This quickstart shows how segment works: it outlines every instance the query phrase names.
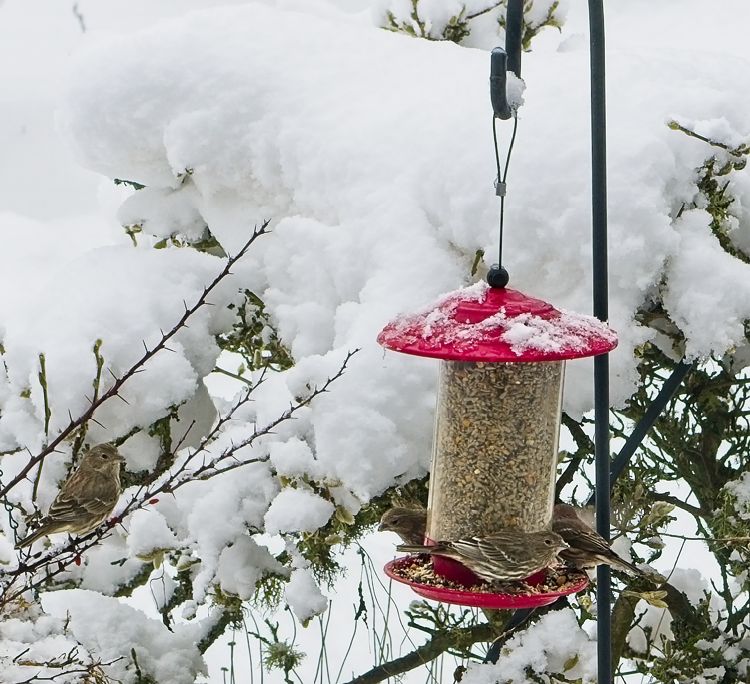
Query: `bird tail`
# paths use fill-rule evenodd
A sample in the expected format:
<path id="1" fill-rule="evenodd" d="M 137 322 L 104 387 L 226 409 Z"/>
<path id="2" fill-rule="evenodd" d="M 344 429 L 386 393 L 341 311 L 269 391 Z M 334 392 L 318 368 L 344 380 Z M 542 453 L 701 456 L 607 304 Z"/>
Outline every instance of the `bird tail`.
<path id="1" fill-rule="evenodd" d="M 642 577 L 647 575 L 633 564 L 612 553 L 612 556 L 607 558 L 607 561 L 613 568 L 618 569 L 632 576 Z"/>
<path id="2" fill-rule="evenodd" d="M 47 535 L 49 532 L 46 526 L 42 526 L 37 530 L 17 542 L 15 548 L 20 549 L 29 546 L 39 539 Z"/>
<path id="3" fill-rule="evenodd" d="M 618 556 L 616 560 L 609 559 L 609 561 L 613 568 L 621 570 L 632 576 L 646 579 L 660 586 L 667 581 L 667 578 L 663 576 L 655 570 L 650 568 L 644 571 L 638 568 L 630 562 L 626 561 Z"/>

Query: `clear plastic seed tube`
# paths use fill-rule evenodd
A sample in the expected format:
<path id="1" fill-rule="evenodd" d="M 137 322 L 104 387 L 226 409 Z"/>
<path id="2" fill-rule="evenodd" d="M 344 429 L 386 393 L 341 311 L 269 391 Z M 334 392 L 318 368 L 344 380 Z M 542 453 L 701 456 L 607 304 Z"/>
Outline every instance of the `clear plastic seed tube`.
<path id="1" fill-rule="evenodd" d="M 516 526 L 525 531 L 535 531 L 547 527 L 551 518 L 555 486 L 564 362 L 493 363 L 441 361 L 429 502 L 428 535 L 432 540 L 450 540 L 469 536 L 490 534 L 505 527 Z"/>

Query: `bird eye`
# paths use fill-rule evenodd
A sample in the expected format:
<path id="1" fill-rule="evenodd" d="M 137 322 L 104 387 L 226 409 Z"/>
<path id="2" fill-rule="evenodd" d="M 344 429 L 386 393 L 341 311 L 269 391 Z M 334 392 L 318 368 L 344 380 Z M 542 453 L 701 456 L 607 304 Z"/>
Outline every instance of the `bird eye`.
<path id="1" fill-rule="evenodd" d="M 106 453 L 102 453 L 101 456 L 102 459 L 106 459 L 107 458 L 107 454 Z"/>
<path id="2" fill-rule="evenodd" d="M 545 545 L 550 546 L 552 545 L 552 540 L 550 539 L 545 539 L 544 541 Z"/>

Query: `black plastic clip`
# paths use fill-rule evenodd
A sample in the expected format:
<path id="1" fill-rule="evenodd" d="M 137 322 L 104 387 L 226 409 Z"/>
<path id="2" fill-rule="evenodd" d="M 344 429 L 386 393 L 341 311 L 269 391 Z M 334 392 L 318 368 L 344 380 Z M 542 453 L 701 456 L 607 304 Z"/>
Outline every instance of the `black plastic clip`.
<path id="1" fill-rule="evenodd" d="M 511 110 L 507 98 L 506 86 L 507 84 L 507 53 L 502 47 L 495 47 L 491 53 L 490 86 L 490 97 L 495 117 L 504 120 L 511 118 Z"/>
<path id="2" fill-rule="evenodd" d="M 507 71 L 511 71 L 520 79 L 521 71 L 521 59 L 523 16 L 523 0 L 508 0 L 505 29 L 506 33 L 505 49 L 498 47 L 494 48 L 491 53 L 490 86 L 490 97 L 495 117 L 504 120 L 511 119 L 512 111 L 507 99 L 506 87 L 507 83 Z"/>

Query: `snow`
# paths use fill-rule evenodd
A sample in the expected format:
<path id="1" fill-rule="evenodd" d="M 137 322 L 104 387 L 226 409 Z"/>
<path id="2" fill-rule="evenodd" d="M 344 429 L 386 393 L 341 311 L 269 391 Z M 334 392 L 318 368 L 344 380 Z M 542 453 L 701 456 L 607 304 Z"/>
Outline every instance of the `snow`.
<path id="1" fill-rule="evenodd" d="M 569 3 L 565 0 L 559 3 L 554 2 L 554 0 L 542 0 L 533 3 L 530 7 L 528 13 L 525 12 L 524 20 L 528 24 L 534 27 L 539 26 L 545 21 L 548 15 L 554 8 L 556 18 L 563 24 L 567 15 L 567 6 Z M 558 7 L 554 7 L 555 4 L 558 4 Z"/>
<path id="2" fill-rule="evenodd" d="M 257 581 L 265 571 L 272 571 L 278 574 L 286 574 L 283 566 L 275 560 L 268 550 L 247 537 L 239 537 L 232 545 L 224 549 L 219 558 L 217 572 L 217 578 L 223 592 L 231 595 L 235 595 L 244 600 L 250 599 L 254 594 Z"/>
<path id="3" fill-rule="evenodd" d="M 104 662 L 118 661 L 104 669 L 113 676 L 131 682 L 135 681 L 135 673 L 130 657 L 131 649 L 135 650 L 139 666 L 144 673 L 149 673 L 157 681 L 178 684 L 189 684 L 194 681 L 196 673 L 204 672 L 205 666 L 196 646 L 209 622 L 178 625 L 172 632 L 160 621 L 148 618 L 140 611 L 124 604 L 114 598 L 106 597 L 94 592 L 82 590 L 62 590 L 46 594 L 42 598 L 43 608 L 52 615 L 61 619 L 69 620 L 69 628 L 84 647 L 97 653 Z"/>
<path id="4" fill-rule="evenodd" d="M 106 544 L 99 545 L 86 554 L 80 567 L 76 568 L 73 575 L 81 578 L 80 588 L 101 592 L 106 595 L 115 594 L 121 587 L 126 586 L 143 570 L 144 564 L 140 558 L 130 556 L 127 541 L 121 533 L 119 528 L 108 540 Z"/>
<path id="5" fill-rule="evenodd" d="M 606 330 L 597 319 L 590 316 L 584 316 L 577 314 L 563 313 L 558 320 L 550 321 L 528 314 L 515 318 L 502 335 L 502 339 L 508 342 L 514 351 L 520 355 L 527 350 L 533 350 L 549 352 L 570 349 L 585 349 L 586 345 L 582 338 L 591 337 L 601 335 L 610 340 L 615 340 L 615 335 L 611 332 Z M 496 321 L 502 324 L 503 320 Z"/>
<path id="6" fill-rule="evenodd" d="M 141 191 L 132 193 L 122 204 L 117 214 L 118 221 L 124 226 L 137 226 L 148 233 L 160 238 L 167 238 L 177 234 L 194 241 L 200 239 L 204 232 L 206 225 L 195 205 L 197 199 L 194 187 L 187 182 L 175 190 L 145 188 Z"/>
<path id="7" fill-rule="evenodd" d="M 31 677 L 56 677 L 57 681 L 67 684 L 79 680 L 76 675 L 58 677 L 61 668 L 45 667 L 42 663 L 54 661 L 69 652 L 74 643 L 63 635 L 64 627 L 63 620 L 46 615 L 38 615 L 35 620 L 15 618 L 5 619 L 0 626 L 0 665 L 5 683 L 12 684 L 29 681 Z M 77 655 L 82 662 L 90 662 L 89 655 L 79 648 Z M 24 618 L 32 618 L 30 614 Z M 17 656 L 22 653 L 22 658 Z"/>
<path id="8" fill-rule="evenodd" d="M 694 606 L 698 606 L 700 602 L 706 600 L 706 592 L 711 596 L 708 583 L 699 570 L 692 568 L 676 568 L 669 578 L 670 583 L 683 593 Z"/>
<path id="9" fill-rule="evenodd" d="M 265 516 L 265 528 L 267 532 L 273 534 L 292 531 L 312 532 L 325 524 L 330 518 L 335 510 L 333 504 L 308 489 L 294 488 L 285 488 L 273 500 Z"/>
<path id="10" fill-rule="evenodd" d="M 196 557 L 200 559 L 200 563 L 196 565 L 193 580 L 193 598 L 200 601 L 204 600 L 212 582 L 217 575 L 222 554 L 227 547 L 239 545 L 224 561 L 233 570 L 238 553 L 245 553 L 249 559 L 247 548 L 241 540 L 246 538 L 248 529 L 261 529 L 263 522 L 263 516 L 278 490 L 278 486 L 270 477 L 263 463 L 257 466 L 248 466 L 239 478 L 234 471 L 213 478 L 206 484 L 194 483 L 183 488 L 175 510 L 164 512 L 166 519 L 174 518 L 175 522 L 171 526 L 174 530 L 178 521 L 182 524 L 178 536 L 184 535 L 184 544 L 193 546 Z M 257 569 L 250 566 L 245 569 L 248 574 L 256 573 Z M 266 557 L 259 552 L 254 558 L 260 559 Z"/>
<path id="11" fill-rule="evenodd" d="M 150 559 L 156 553 L 177 547 L 174 533 L 170 530 L 164 517 L 154 510 L 140 510 L 135 512 L 130 516 L 127 543 L 129 554 L 142 559 Z"/>
<path id="12" fill-rule="evenodd" d="M 155 467 L 160 453 L 160 445 L 158 439 L 143 433 L 137 433 L 121 446 L 119 449 L 120 454 L 126 459 L 127 468 L 133 472 L 148 470 L 149 471 Z"/>
<path id="13" fill-rule="evenodd" d="M 80 56 L 61 120 L 87 167 L 112 176 L 133 178 L 161 192 L 177 187 L 176 176 L 189 167 L 201 214 L 221 243 L 231 249 L 242 240 L 236 217 L 270 215 L 276 219 L 275 234 L 258 266 L 267 280 L 265 298 L 296 359 L 350 345 L 370 345 L 376 329 L 397 312 L 420 306 L 435 294 L 455 287 L 468 272 L 450 246 L 469 259 L 479 247 L 493 255 L 498 207 L 490 189 L 494 172 L 486 114 L 487 54 L 350 25 L 344 32 L 324 19 L 253 4 L 191 15 Z M 635 59 L 621 59 L 615 47 L 610 72 L 610 161 L 610 241 L 618 250 L 611 262 L 611 325 L 621 333 L 621 348 L 613 356 L 613 400 L 622 401 L 634 387 L 632 350 L 655 334 L 633 323 L 632 313 L 666 275 L 668 309 L 691 338 L 690 355 L 701 355 L 738 343 L 737 325 L 715 313 L 708 336 L 698 330 L 706 312 L 685 277 L 693 268 L 693 248 L 670 213 L 678 202 L 694 196 L 693 170 L 709 152 L 705 146 L 669 129 L 664 122 L 684 115 L 696 123 L 724 116 L 724 130 L 743 136 L 743 89 L 732 86 L 736 105 L 722 108 L 727 96 L 701 97 L 687 84 L 682 53 L 646 49 Z M 524 78 L 536 87 L 526 91 L 508 195 L 505 249 L 513 285 L 581 313 L 590 308 L 587 102 L 566 96 L 588 66 L 585 50 L 572 50 L 554 56 L 532 53 L 525 60 Z M 745 291 L 744 265 L 711 268 L 731 257 L 714 252 L 705 262 L 717 291 Z M 566 408 L 576 414 L 590 406 L 589 366 L 571 368 L 566 383 Z M 699 72 L 717 94 L 732 79 L 724 60 L 708 55 Z M 731 300 L 735 320 L 748 312 L 748 299 L 739 295 Z M 618 84 L 639 81 L 642 97 L 625 96 Z M 445 73 L 455 74 L 447 100 L 440 84 Z M 378 413 L 393 416 L 387 405 L 363 398 Z M 416 111 L 441 111 L 440 119 L 411 116 Z M 165 66 L 157 72 L 145 66 L 146 55 Z M 426 373 L 419 391 L 431 391 L 433 379 Z M 646 58 L 652 78 L 646 83 L 640 76 Z M 297 248 L 302 243 L 319 256 L 312 260 Z M 544 159 L 545 183 L 539 183 L 538 160 Z M 337 73 L 334 81 L 316 79 L 320 73 Z M 705 215 L 696 209 L 694 221 L 705 226 Z M 272 24 L 280 29 L 271 35 L 260 27 Z M 126 115 L 119 107 L 121 100 L 131 103 Z M 220 45 L 209 40 L 217 32 L 223 36 Z M 105 97 L 117 82 L 116 97 Z M 195 193 L 186 203 L 195 210 Z"/>
<path id="14" fill-rule="evenodd" d="M 705 229 L 710 218 L 705 211 L 698 209 L 684 213 L 681 219 L 675 222 L 681 241 L 680 255 L 667 267 L 668 285 L 665 295 L 665 302 L 671 318 L 687 335 L 685 354 L 688 359 L 704 356 L 711 351 L 719 355 L 746 344 L 743 322 L 748 318 L 747 303 L 750 299 L 750 280 L 747 276 L 747 265 L 730 255 L 722 249 L 716 237 Z M 720 292 L 731 282 L 733 290 L 729 296 L 721 298 L 721 306 L 717 306 L 715 293 Z"/>
<path id="15" fill-rule="evenodd" d="M 744 520 L 750 520 L 750 472 L 745 472 L 737 479 L 726 484 L 724 490 L 735 498 L 735 506 L 738 516 Z"/>
<path id="16" fill-rule="evenodd" d="M 389 26 L 389 14 L 397 24 L 411 27 L 416 35 L 436 39 L 440 39 L 446 26 L 451 18 L 459 15 L 463 8 L 464 3 L 454 0 L 423 0 L 416 11 L 411 0 L 379 0 L 374 3 L 372 16 L 375 24 Z M 421 23 L 424 28 L 419 28 Z"/>
<path id="17" fill-rule="evenodd" d="M 510 109 L 512 110 L 516 110 L 523 105 L 524 101 L 523 96 L 526 86 L 524 81 L 512 72 L 507 72 L 506 95 Z"/>
<path id="18" fill-rule="evenodd" d="M 574 611 L 568 608 L 546 613 L 529 628 L 508 640 L 501 650 L 500 659 L 496 665 L 471 665 L 462 680 L 466 684 L 525 684 L 530 681 L 526 671 L 528 667 L 537 675 L 559 673 L 571 680 L 578 678 L 584 684 L 596 681 L 596 644 L 578 624 Z"/>
<path id="19" fill-rule="evenodd" d="M 15 553 L 14 544 L 9 539 L 2 535 L 0 535 L 0 565 L 6 565 L 15 561 L 16 557 Z"/>
<path id="20" fill-rule="evenodd" d="M 290 579 L 284 590 L 284 597 L 298 619 L 303 622 L 323 612 L 328 604 L 327 598 L 323 595 L 314 579 L 310 570 L 305 568 L 299 568 L 292 571 Z"/>
<path id="21" fill-rule="evenodd" d="M 278 475 L 293 478 L 300 478 L 306 475 L 314 477 L 319 476 L 321 470 L 317 465 L 309 445 L 304 441 L 298 438 L 293 438 L 288 441 L 275 443 L 269 446 L 270 461 Z"/>
<path id="22" fill-rule="evenodd" d="M 9 393 L 0 422 L 0 443 L 11 449 L 19 442 L 36 449 L 40 442 L 39 427 L 43 422 L 44 405 L 38 380 L 40 352 L 45 356 L 51 415 L 50 431 L 58 430 L 69 421 L 68 409 L 75 415 L 87 407 L 96 368 L 93 346 L 98 339 L 102 340 L 100 352 L 112 374 L 119 375 L 145 353 L 143 345 L 153 347 L 162 330 L 169 330 L 178 320 L 184 300 L 192 304 L 221 267 L 218 259 L 190 250 L 148 250 L 122 246 L 92 249 L 83 256 L 62 262 L 41 277 L 39 290 L 21 291 L 15 298 L 4 300 L 2 311 L 7 332 L 3 339 L 8 376 Z M 212 369 L 219 351 L 211 337 L 227 320 L 225 307 L 215 306 L 196 313 L 189 329 L 181 331 L 169 345 L 173 353 L 162 352 L 146 364 L 145 372 L 129 381 L 122 394 L 130 406 L 127 416 L 110 401 L 102 407 L 99 421 L 107 427 L 108 433 L 93 425 L 90 431 L 92 439 L 126 432 L 134 426 L 146 426 L 165 414 L 165 408 L 189 399 L 197 390 L 197 379 Z M 231 289 L 223 287 L 214 299 L 216 303 L 232 301 Z M 112 384 L 112 378 L 106 370 L 101 382 L 102 391 Z M 73 328 L 65 323 L 72 318 L 77 323 Z M 29 400 L 21 394 L 27 389 L 31 391 Z"/>

